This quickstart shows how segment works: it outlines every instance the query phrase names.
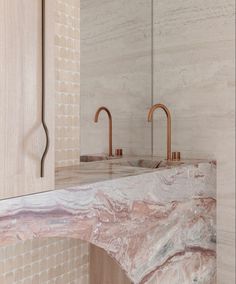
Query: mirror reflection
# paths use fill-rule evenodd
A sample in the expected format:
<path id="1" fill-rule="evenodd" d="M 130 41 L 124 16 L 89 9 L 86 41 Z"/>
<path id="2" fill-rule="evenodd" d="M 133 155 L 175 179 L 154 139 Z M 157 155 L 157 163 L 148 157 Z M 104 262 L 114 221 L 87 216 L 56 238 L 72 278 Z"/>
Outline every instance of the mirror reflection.
<path id="1" fill-rule="evenodd" d="M 152 44 L 151 34 L 152 28 L 152 2 L 144 0 L 116 1 L 98 1 L 94 0 L 88 1 L 81 1 L 81 46 L 81 155 L 88 155 L 105 153 L 109 155 L 115 154 L 115 149 L 122 149 L 124 154 L 136 154 L 143 155 L 151 153 L 151 125 L 147 121 L 147 114 L 152 102 L 151 88 L 152 72 L 152 58 L 151 54 Z M 103 110 L 99 115 L 99 122 L 94 124 L 95 114 L 100 107 L 106 107 L 112 117 L 112 126 L 113 138 L 109 129 L 109 117 Z"/>

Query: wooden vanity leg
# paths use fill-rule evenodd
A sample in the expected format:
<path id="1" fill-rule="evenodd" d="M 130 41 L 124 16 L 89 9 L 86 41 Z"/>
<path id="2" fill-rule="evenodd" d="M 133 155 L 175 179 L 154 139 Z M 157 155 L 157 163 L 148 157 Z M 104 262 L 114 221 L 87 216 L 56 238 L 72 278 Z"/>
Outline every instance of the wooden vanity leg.
<path id="1" fill-rule="evenodd" d="M 93 245 L 90 245 L 90 284 L 132 284 L 132 283 L 125 274 L 119 266 L 104 250 Z"/>

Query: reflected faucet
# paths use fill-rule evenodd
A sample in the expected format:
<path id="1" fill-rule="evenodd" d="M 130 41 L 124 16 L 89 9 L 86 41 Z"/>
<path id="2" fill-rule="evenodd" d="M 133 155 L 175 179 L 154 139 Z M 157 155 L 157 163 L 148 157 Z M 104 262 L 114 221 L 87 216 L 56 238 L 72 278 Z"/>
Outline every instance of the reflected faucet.
<path id="1" fill-rule="evenodd" d="M 150 109 L 148 115 L 148 120 L 150 123 L 153 119 L 153 114 L 156 109 L 160 108 L 164 110 L 167 117 L 167 160 L 172 160 L 171 157 L 171 115 L 169 110 L 165 105 L 161 104 L 154 104 Z"/>
<path id="2" fill-rule="evenodd" d="M 109 121 L 109 156 L 112 156 L 112 151 L 113 153 L 112 148 L 112 116 L 110 112 L 106 107 L 103 106 L 99 108 L 96 112 L 94 122 L 96 123 L 98 122 L 98 118 L 101 111 L 105 111 L 108 115 Z"/>

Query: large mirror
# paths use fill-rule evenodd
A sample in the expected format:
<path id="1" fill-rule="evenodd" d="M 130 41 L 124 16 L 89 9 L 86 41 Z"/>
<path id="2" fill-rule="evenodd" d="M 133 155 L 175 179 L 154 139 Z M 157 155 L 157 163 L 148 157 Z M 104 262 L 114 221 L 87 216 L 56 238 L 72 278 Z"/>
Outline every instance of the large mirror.
<path id="1" fill-rule="evenodd" d="M 152 0 L 112 0 L 108 1 L 86 0 L 81 0 L 81 7 L 81 119 L 81 155 L 104 153 L 108 153 L 108 115 L 104 112 L 100 113 L 98 124 L 94 123 L 94 118 L 96 111 L 99 107 L 104 106 L 108 108 L 112 115 L 113 121 L 113 153 L 116 148 L 122 148 L 125 154 L 140 155 L 151 154 L 151 123 L 147 123 L 147 116 L 148 110 L 152 104 Z"/>

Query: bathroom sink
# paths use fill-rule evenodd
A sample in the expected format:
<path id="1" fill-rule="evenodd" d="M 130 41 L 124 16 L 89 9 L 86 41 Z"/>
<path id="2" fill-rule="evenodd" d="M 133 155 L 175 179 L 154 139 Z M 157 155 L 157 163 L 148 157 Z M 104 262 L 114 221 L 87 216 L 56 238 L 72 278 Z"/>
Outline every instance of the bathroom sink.
<path id="1" fill-rule="evenodd" d="M 84 156 L 80 156 L 80 161 L 83 162 L 92 162 L 99 161 L 108 160 L 109 158 L 109 157 L 104 155 L 104 156 L 88 155 L 82 155 Z"/>
<path id="2" fill-rule="evenodd" d="M 131 160 L 119 162 L 115 162 L 115 164 L 123 166 L 135 167 L 146 168 L 152 168 L 154 169 L 159 167 L 162 162 L 162 160 L 151 160 L 141 159 L 137 159 L 135 160 Z M 84 156 L 80 156 L 80 161 L 83 162 L 91 162 L 102 161 L 114 159 L 117 157 L 111 157 L 104 155 L 82 155 Z"/>
<path id="3" fill-rule="evenodd" d="M 149 159 L 151 160 L 143 159 L 139 159 L 135 160 L 130 160 L 123 162 L 119 163 L 119 165 L 135 167 L 146 168 L 154 169 L 161 168 L 166 168 L 174 166 L 183 164 L 183 162 L 179 161 L 175 161 L 159 160 L 155 160 Z"/>
<path id="4" fill-rule="evenodd" d="M 125 162 L 121 162 L 120 165 L 127 166 L 135 167 L 148 168 L 154 169 L 159 167 L 159 166 L 162 162 L 162 160 L 151 160 L 140 159 L 136 160 L 129 160 Z"/>
<path id="5" fill-rule="evenodd" d="M 174 165 L 179 165 L 183 163 L 184 162 L 179 161 L 177 162 L 173 161 L 169 161 L 162 159 L 137 159 L 133 159 L 117 161 L 117 159 L 118 159 L 122 158 L 117 156 L 99 155 L 84 155 L 80 156 L 80 161 L 83 162 L 89 162 L 104 161 L 113 160 L 112 164 L 122 166 L 134 167 L 143 168 L 155 169 L 160 168 L 166 168 L 170 167 Z"/>
<path id="6" fill-rule="evenodd" d="M 80 156 L 80 162 L 93 162 L 100 161 L 109 160 L 118 159 L 121 157 L 116 156 L 100 155 L 84 155 Z"/>

